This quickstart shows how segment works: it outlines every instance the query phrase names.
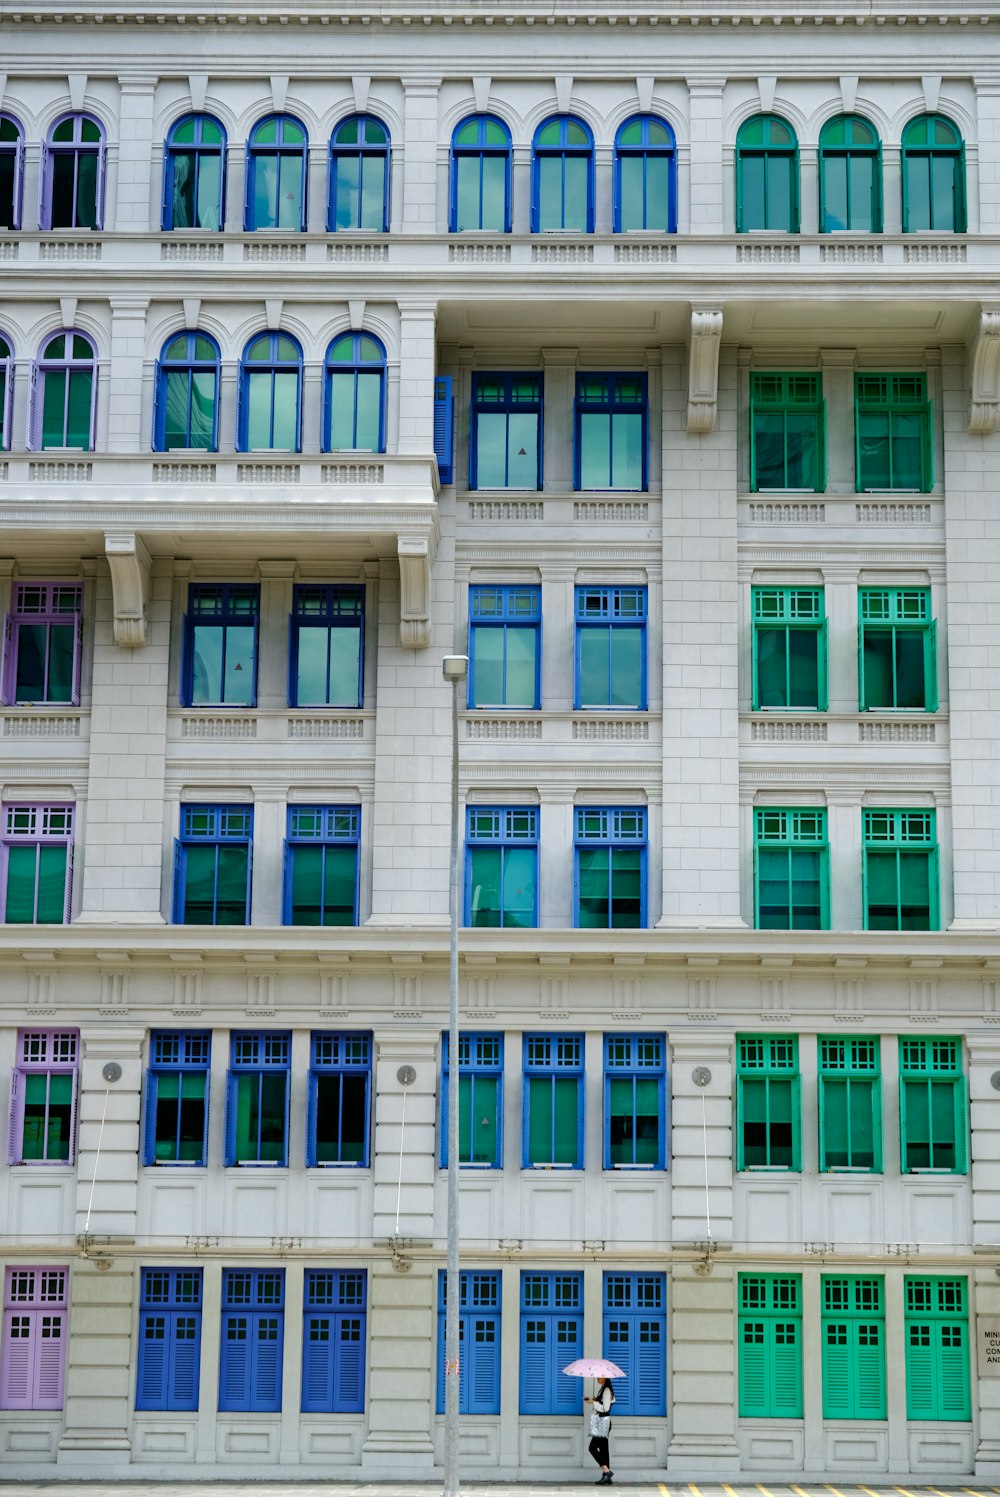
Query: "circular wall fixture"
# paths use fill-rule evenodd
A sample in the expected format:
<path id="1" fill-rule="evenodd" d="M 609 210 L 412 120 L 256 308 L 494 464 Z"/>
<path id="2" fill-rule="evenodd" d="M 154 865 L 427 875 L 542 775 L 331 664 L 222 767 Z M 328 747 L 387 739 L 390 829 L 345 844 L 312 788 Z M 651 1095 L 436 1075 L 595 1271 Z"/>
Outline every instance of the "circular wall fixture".
<path id="1" fill-rule="evenodd" d="M 693 1069 L 691 1076 L 692 1082 L 700 1088 L 706 1087 L 710 1082 L 712 1078 L 712 1074 L 709 1068 L 705 1066 L 698 1066 Z"/>
<path id="2" fill-rule="evenodd" d="M 996 1071 L 992 1073 L 990 1080 L 991 1085 L 994 1090 L 1000 1091 L 1000 1071 Z"/>
<path id="3" fill-rule="evenodd" d="M 101 1074 L 106 1083 L 114 1083 L 120 1080 L 122 1075 L 122 1068 L 120 1064 L 114 1061 L 110 1061 L 104 1065 Z"/>
<path id="4" fill-rule="evenodd" d="M 406 1087 L 413 1083 L 416 1078 L 416 1070 L 412 1065 L 406 1064 L 399 1067 L 397 1071 L 397 1079 L 402 1086 Z"/>

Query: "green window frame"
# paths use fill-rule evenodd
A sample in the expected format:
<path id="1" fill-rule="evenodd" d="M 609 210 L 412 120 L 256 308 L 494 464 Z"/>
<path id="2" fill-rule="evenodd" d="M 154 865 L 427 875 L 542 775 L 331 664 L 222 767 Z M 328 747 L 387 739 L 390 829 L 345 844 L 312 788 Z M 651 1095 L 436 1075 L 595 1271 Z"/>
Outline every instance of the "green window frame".
<path id="1" fill-rule="evenodd" d="M 739 1274 L 738 1279 L 738 1397 L 740 1418 L 803 1418 L 802 1367 L 802 1304 L 801 1275 Z"/>
<path id="2" fill-rule="evenodd" d="M 932 405 L 927 396 L 927 381 L 924 373 L 860 373 L 855 375 L 856 489 L 858 493 L 889 491 L 930 492 L 934 483 Z"/>
<path id="3" fill-rule="evenodd" d="M 800 1085 L 797 1036 L 737 1035 L 737 1170 L 800 1171 Z"/>
<path id="4" fill-rule="evenodd" d="M 899 1049 L 901 1171 L 905 1173 L 942 1173 L 965 1174 L 968 1168 L 968 1097 L 961 1042 L 957 1037 L 900 1037 Z"/>
<path id="5" fill-rule="evenodd" d="M 827 627 L 823 588 L 754 586 L 752 590 L 752 707 L 754 711 L 774 708 L 826 711 L 828 706 L 827 675 Z"/>
<path id="6" fill-rule="evenodd" d="M 864 929 L 893 931 L 934 930 L 939 929 L 939 876 L 935 811 L 873 808 L 863 810 L 863 889 Z"/>
<path id="7" fill-rule="evenodd" d="M 750 445 L 750 485 L 753 492 L 783 491 L 788 490 L 822 492 L 826 486 L 825 413 L 821 374 L 805 372 L 752 372 L 750 380 L 751 440 Z"/>
<path id="8" fill-rule="evenodd" d="M 881 144 L 876 131 L 869 121 L 858 115 L 843 114 L 830 119 L 822 128 L 819 139 L 820 231 L 825 233 L 839 231 L 881 233 L 883 229 Z"/>
<path id="9" fill-rule="evenodd" d="M 795 233 L 799 232 L 799 155 L 796 135 L 790 124 L 779 116 L 763 114 L 755 116 L 744 122 L 737 135 L 735 155 L 736 173 L 736 233 L 758 230 Z"/>
<path id="10" fill-rule="evenodd" d="M 904 1279 L 904 1319 L 907 1419 L 917 1421 L 967 1422 L 971 1419 L 970 1358 L 967 1282 L 966 1278 L 922 1277 L 906 1275 Z"/>
<path id="11" fill-rule="evenodd" d="M 754 917 L 756 929 L 824 930 L 829 928 L 829 856 L 826 809 L 822 808 L 785 808 L 757 807 L 754 816 Z"/>
<path id="12" fill-rule="evenodd" d="M 904 588 L 870 589 L 859 589 L 859 706 L 861 711 L 882 710 L 936 711 L 938 706 L 936 622 L 933 617 L 931 588 Z"/>
<path id="13" fill-rule="evenodd" d="M 965 233 L 967 229 L 966 178 L 964 143 L 960 133 L 951 120 L 939 115 L 923 114 L 908 122 L 902 133 L 901 145 L 902 193 L 902 229 L 904 233 L 935 232 Z"/>
<path id="14" fill-rule="evenodd" d="M 882 1276 L 845 1276 L 823 1275 L 821 1279 L 822 1407 L 824 1419 L 864 1419 L 883 1420 L 887 1419 L 886 1388 L 884 1281 Z"/>
<path id="15" fill-rule="evenodd" d="M 822 1173 L 843 1171 L 881 1173 L 883 1169 L 882 1146 L 880 1050 L 878 1037 L 820 1036 L 818 1059 L 819 1168 Z"/>

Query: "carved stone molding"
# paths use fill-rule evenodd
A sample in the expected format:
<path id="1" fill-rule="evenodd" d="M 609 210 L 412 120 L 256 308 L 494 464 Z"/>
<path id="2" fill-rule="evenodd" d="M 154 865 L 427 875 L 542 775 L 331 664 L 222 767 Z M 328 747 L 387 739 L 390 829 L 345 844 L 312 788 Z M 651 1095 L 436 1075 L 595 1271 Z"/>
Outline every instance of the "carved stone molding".
<path id="1" fill-rule="evenodd" d="M 403 647 L 415 649 L 429 647 L 431 634 L 430 605 L 430 570 L 434 557 L 434 539 L 429 533 L 411 535 L 399 534 L 397 543 L 400 578 L 400 642 Z"/>
<path id="2" fill-rule="evenodd" d="M 146 605 L 149 587 L 150 556 L 140 537 L 132 532 L 105 532 L 105 552 L 111 575 L 114 610 L 114 637 L 116 644 L 128 648 L 134 648 L 146 644 Z"/>
<path id="3" fill-rule="evenodd" d="M 976 435 L 990 435 L 996 432 L 1000 423 L 1000 309 L 981 308 L 979 325 L 970 347 L 969 355 L 971 396 L 968 424 L 969 433 Z"/>
<path id="4" fill-rule="evenodd" d="M 687 432 L 694 434 L 707 434 L 715 431 L 718 414 L 718 377 L 723 315 L 721 310 L 692 306 L 689 363 L 689 391 L 687 421 Z"/>

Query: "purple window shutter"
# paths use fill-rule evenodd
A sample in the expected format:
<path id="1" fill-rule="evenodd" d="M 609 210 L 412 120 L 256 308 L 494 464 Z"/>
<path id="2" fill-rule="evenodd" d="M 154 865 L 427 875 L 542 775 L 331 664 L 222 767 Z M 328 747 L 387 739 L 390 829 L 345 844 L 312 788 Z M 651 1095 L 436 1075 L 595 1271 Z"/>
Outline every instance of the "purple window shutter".
<path id="1" fill-rule="evenodd" d="M 96 450 L 96 426 L 98 381 L 99 369 L 96 354 L 92 366 L 92 375 L 90 421 L 90 433 L 89 450 L 92 452 Z"/>
<path id="2" fill-rule="evenodd" d="M 39 1410 L 59 1410 L 63 1408 L 66 1333 L 66 1311 L 44 1309 L 34 1311 L 35 1351 L 32 1396 L 32 1407 Z"/>
<path id="3" fill-rule="evenodd" d="M 79 706 L 81 699 L 82 665 L 83 649 L 83 619 L 81 614 L 77 614 L 75 620 L 75 634 L 71 700 L 72 706 Z"/>
<path id="4" fill-rule="evenodd" d="M 5 1409 L 28 1409 L 32 1408 L 34 1354 L 38 1328 L 35 1312 L 25 1306 L 7 1310 L 4 1315 L 3 1336 L 3 1359 L 0 1374 L 0 1404 Z"/>
<path id="5" fill-rule="evenodd" d="M 72 885 L 74 843 L 72 838 L 68 841 L 66 850 L 67 854 L 64 908 L 64 924 L 69 924 L 71 919 Z M 75 1159 L 75 1123 L 76 1101 L 76 1073 L 74 1069 L 74 1080 L 71 1125 L 70 1163 Z"/>
<path id="6" fill-rule="evenodd" d="M 2 445 L 5 450 L 10 450 L 14 383 L 15 375 L 15 364 L 13 359 L 7 362 L 4 405 L 2 415 Z"/>
<path id="7" fill-rule="evenodd" d="M 46 230 L 51 229 L 52 203 L 52 192 L 51 188 L 52 172 L 52 154 L 48 141 L 42 143 L 40 170 L 40 188 L 39 229 Z"/>
<path id="8" fill-rule="evenodd" d="M 29 367 L 29 380 L 27 413 L 26 446 L 29 451 L 39 450 L 41 443 L 41 402 L 38 397 L 40 372 L 38 364 L 33 360 Z"/>
<path id="9" fill-rule="evenodd" d="M 2 656 L 0 656 L 0 700 L 5 705 L 13 704 L 16 696 L 16 653 L 14 631 L 14 622 L 10 613 L 4 615 L 2 634 Z"/>
<path id="10" fill-rule="evenodd" d="M 20 134 L 15 155 L 14 191 L 14 224 L 17 229 L 22 228 L 24 155 L 24 135 Z"/>
<path id="11" fill-rule="evenodd" d="M 21 1156 L 21 1147 L 23 1127 L 23 1084 L 21 1072 L 15 1069 L 11 1074 L 8 1121 L 8 1162 L 12 1164 L 17 1163 Z"/>
<path id="12" fill-rule="evenodd" d="M 106 140 L 102 129 L 97 161 L 96 212 L 96 230 L 102 230 L 104 225 L 106 178 Z"/>

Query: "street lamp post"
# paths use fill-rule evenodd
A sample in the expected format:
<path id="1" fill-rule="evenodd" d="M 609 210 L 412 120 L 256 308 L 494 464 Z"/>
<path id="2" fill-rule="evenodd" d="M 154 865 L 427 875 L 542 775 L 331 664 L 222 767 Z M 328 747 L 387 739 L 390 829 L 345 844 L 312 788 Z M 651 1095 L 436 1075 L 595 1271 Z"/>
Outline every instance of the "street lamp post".
<path id="1" fill-rule="evenodd" d="M 458 692 L 467 675 L 468 656 L 448 655 L 442 662 L 443 675 L 452 686 L 451 721 L 451 821 L 450 888 L 449 1076 L 447 1122 L 447 1245 L 445 1335 L 445 1414 L 444 1497 L 459 1497 L 459 1366 L 460 1262 L 459 1237 L 459 1072 L 458 969 L 459 870 Z"/>

